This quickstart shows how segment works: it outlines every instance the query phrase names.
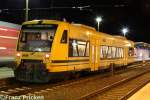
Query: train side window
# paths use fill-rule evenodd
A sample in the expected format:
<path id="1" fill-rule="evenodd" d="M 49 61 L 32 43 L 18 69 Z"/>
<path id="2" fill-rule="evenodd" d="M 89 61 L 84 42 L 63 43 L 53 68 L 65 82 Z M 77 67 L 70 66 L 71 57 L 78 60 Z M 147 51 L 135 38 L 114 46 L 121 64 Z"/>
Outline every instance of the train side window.
<path id="1" fill-rule="evenodd" d="M 74 57 L 78 56 L 77 48 L 77 44 L 76 40 L 69 39 L 69 57 Z"/>
<path id="2" fill-rule="evenodd" d="M 61 43 L 67 43 L 67 40 L 68 34 L 67 30 L 64 30 L 61 40 Z"/>
<path id="3" fill-rule="evenodd" d="M 81 57 L 85 56 L 86 46 L 86 42 L 82 41 L 78 41 L 77 44 L 78 42 L 78 48 L 79 56 Z"/>
<path id="4" fill-rule="evenodd" d="M 116 58 L 116 47 L 112 47 L 112 58 Z"/>
<path id="5" fill-rule="evenodd" d="M 125 57 L 123 55 L 123 48 L 121 48 L 121 58 Z"/>
<path id="6" fill-rule="evenodd" d="M 121 48 L 119 48 L 119 58 L 121 58 Z"/>
<path id="7" fill-rule="evenodd" d="M 103 54 L 103 50 L 101 45 L 100 48 L 100 57 L 101 59 L 104 58 Z"/>
<path id="8" fill-rule="evenodd" d="M 89 56 L 89 42 L 76 40 L 74 39 L 69 39 L 69 57 L 85 57 Z"/>
<path id="9" fill-rule="evenodd" d="M 112 47 L 108 47 L 107 58 L 112 58 Z"/>
<path id="10" fill-rule="evenodd" d="M 109 46 L 101 46 L 101 47 L 100 51 L 101 49 L 100 53 L 101 51 L 101 56 L 99 56 L 103 59 L 105 59 L 107 57 L 108 47 Z"/>
<path id="11" fill-rule="evenodd" d="M 76 40 L 73 40 L 72 46 L 73 48 L 73 55 L 71 56 L 78 56 L 78 53 Z"/>
<path id="12" fill-rule="evenodd" d="M 134 48 L 130 47 L 129 48 L 128 55 L 130 56 L 134 56 Z"/>
<path id="13" fill-rule="evenodd" d="M 116 58 L 119 58 L 119 48 L 116 48 Z"/>
<path id="14" fill-rule="evenodd" d="M 107 59 L 114 58 L 123 58 L 123 48 L 114 47 L 110 46 L 101 46 L 100 49 L 100 58 L 102 59 L 106 59 L 109 58 Z"/>
<path id="15" fill-rule="evenodd" d="M 123 58 L 123 48 L 116 48 L 116 58 Z"/>
<path id="16" fill-rule="evenodd" d="M 86 56 L 89 56 L 89 42 L 87 42 L 86 49 Z"/>

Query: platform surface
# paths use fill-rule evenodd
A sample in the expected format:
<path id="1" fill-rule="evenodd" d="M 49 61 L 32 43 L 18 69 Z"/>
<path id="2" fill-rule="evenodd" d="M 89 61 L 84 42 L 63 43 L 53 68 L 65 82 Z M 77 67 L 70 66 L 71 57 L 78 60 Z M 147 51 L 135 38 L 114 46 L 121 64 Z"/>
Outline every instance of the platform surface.
<path id="1" fill-rule="evenodd" d="M 129 98 L 128 100 L 150 100 L 150 83 L 149 83 L 146 85 L 141 89 Z"/>
<path id="2" fill-rule="evenodd" d="M 7 67 L 1 67 L 0 70 L 0 79 L 11 77 L 14 77 L 14 73 L 12 69 Z"/>

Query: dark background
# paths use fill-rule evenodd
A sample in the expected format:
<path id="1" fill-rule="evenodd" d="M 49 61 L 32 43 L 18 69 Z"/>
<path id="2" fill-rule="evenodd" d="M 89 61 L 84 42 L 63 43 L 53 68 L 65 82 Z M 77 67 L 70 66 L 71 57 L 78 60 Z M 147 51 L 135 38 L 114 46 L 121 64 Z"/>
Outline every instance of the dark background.
<path id="1" fill-rule="evenodd" d="M 128 27 L 129 31 L 126 37 L 134 41 L 138 41 L 149 42 L 150 44 L 150 28 L 149 24 L 150 20 L 150 0 L 29 0 L 29 9 L 30 7 L 29 14 L 29 20 L 38 19 L 56 19 L 61 20 L 65 18 L 68 22 L 72 22 L 84 24 L 95 27 L 96 28 L 97 24 L 95 20 L 96 16 L 102 16 L 103 20 L 100 26 L 100 31 L 110 34 L 117 35 L 122 35 L 120 30 L 124 27 Z M 20 24 L 25 21 L 25 0 L 1 0 L 0 5 L 0 20 L 3 21 L 11 22 L 15 23 Z M 83 7 L 85 6 L 89 6 L 81 9 L 78 7 Z"/>

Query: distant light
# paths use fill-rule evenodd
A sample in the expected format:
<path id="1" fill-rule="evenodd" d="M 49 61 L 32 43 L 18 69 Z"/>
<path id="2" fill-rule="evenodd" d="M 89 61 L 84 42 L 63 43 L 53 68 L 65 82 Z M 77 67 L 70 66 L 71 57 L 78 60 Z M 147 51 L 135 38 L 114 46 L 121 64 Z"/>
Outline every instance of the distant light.
<path id="1" fill-rule="evenodd" d="M 46 53 L 45 58 L 49 58 L 50 56 L 51 55 L 47 54 Z"/>
<path id="2" fill-rule="evenodd" d="M 102 21 L 102 17 L 97 17 L 96 20 L 98 23 Z"/>
<path id="3" fill-rule="evenodd" d="M 5 47 L 0 47 L 0 50 L 4 50 L 8 48 Z"/>
<path id="4" fill-rule="evenodd" d="M 15 55 L 18 57 L 22 56 L 21 55 L 19 52 Z"/>

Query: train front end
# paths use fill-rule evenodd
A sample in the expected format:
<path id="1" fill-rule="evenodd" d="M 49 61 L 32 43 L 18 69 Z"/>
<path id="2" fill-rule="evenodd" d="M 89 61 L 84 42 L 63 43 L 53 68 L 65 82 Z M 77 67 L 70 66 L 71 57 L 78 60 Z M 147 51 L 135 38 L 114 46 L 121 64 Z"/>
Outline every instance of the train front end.
<path id="1" fill-rule="evenodd" d="M 16 67 L 14 71 L 16 79 L 21 81 L 32 82 L 41 82 L 41 83 L 50 81 L 49 80 L 49 73 L 48 66 L 50 66 L 51 62 L 51 52 L 53 45 L 54 37 L 55 37 L 58 26 L 58 24 L 53 21 L 49 22 L 45 21 L 38 20 L 40 21 L 33 21 L 25 22 L 22 26 L 20 34 L 18 41 L 17 47 L 16 58 Z"/>

